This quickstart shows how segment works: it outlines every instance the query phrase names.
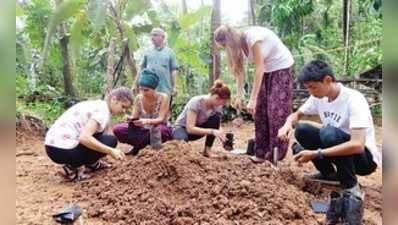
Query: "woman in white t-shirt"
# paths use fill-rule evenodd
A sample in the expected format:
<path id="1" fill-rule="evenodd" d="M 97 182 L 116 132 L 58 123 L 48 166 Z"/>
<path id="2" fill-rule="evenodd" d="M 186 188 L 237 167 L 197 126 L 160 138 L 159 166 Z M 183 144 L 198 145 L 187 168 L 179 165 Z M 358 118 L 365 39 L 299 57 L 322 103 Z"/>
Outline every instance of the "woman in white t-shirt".
<path id="1" fill-rule="evenodd" d="M 111 116 L 125 113 L 131 105 L 133 101 L 133 96 L 131 90 L 122 86 L 112 91 L 105 100 L 94 100 L 81 102 L 73 106 L 61 115 L 50 128 L 46 135 L 45 142 L 46 151 L 50 159 L 58 164 L 62 164 L 67 177 L 72 180 L 80 180 L 88 177 L 83 173 L 83 165 L 93 171 L 109 167 L 110 166 L 98 160 L 108 154 L 114 158 L 120 160 L 124 159 L 124 153 L 120 150 L 115 148 L 117 144 L 116 136 L 104 134 L 104 132 L 110 122 Z"/>
<path id="2" fill-rule="evenodd" d="M 256 155 L 251 158 L 254 162 L 259 163 L 273 159 L 273 148 L 277 147 L 279 152 L 279 161 L 285 157 L 287 150 L 287 143 L 277 138 L 278 129 L 283 125 L 287 117 L 291 112 L 292 104 L 293 82 L 293 67 L 294 61 L 292 55 L 288 49 L 274 32 L 264 27 L 256 26 L 250 27 L 241 33 L 228 26 L 223 25 L 216 29 L 214 36 L 216 42 L 218 46 L 226 50 L 229 67 L 237 81 L 238 88 L 236 97 L 235 106 L 239 111 L 242 107 L 242 95 L 244 91 L 245 73 L 244 62 L 246 58 L 255 65 L 255 74 L 249 101 L 246 107 L 249 112 L 254 116 L 255 122 L 255 151 Z"/>

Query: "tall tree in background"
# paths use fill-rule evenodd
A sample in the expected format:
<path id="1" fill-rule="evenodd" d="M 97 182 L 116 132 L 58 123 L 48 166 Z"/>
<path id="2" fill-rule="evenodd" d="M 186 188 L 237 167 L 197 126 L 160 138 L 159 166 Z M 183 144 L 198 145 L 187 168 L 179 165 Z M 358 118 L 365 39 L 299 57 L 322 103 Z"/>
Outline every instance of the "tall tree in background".
<path id="1" fill-rule="evenodd" d="M 256 25 L 255 7 L 256 3 L 255 0 L 249 0 L 249 4 L 250 16 L 251 25 Z"/>
<path id="2" fill-rule="evenodd" d="M 114 57 L 115 43 L 115 39 L 113 38 L 111 38 L 108 49 L 107 60 L 107 69 L 105 87 L 105 95 L 109 95 L 110 92 L 113 87 L 113 76 L 114 68 L 113 69 L 114 62 L 113 64 Z"/>
<path id="3" fill-rule="evenodd" d="M 186 0 L 182 0 L 182 9 L 183 15 L 187 14 L 188 13 Z"/>
<path id="4" fill-rule="evenodd" d="M 210 39 L 211 37 L 210 44 L 211 42 L 210 51 L 210 56 L 211 62 L 209 66 L 209 88 L 213 86 L 214 81 L 218 79 L 220 75 L 221 71 L 220 66 L 220 54 L 219 49 L 218 49 L 214 40 L 214 32 L 221 24 L 221 15 L 220 0 L 213 0 L 213 8 L 211 18 L 211 28 Z"/>
<path id="5" fill-rule="evenodd" d="M 343 40 L 345 49 L 344 58 L 344 75 L 348 75 L 350 74 L 346 74 L 348 70 L 349 66 L 349 56 L 350 52 L 349 48 L 350 36 L 350 20 L 352 4 L 351 0 L 343 0 L 343 13 L 342 11 L 343 17 L 343 25 L 342 23 L 343 29 Z"/>
<path id="6" fill-rule="evenodd" d="M 60 42 L 61 52 L 63 60 L 63 71 L 64 89 L 65 95 L 72 98 L 76 98 L 77 97 L 76 90 L 75 92 L 73 85 L 73 81 L 70 66 L 70 59 L 69 55 L 68 46 L 69 40 L 67 35 L 66 34 L 66 25 L 64 22 L 59 25 L 58 30 L 58 35 Z M 62 0 L 56 0 L 55 2 L 57 8 L 62 2 Z"/>

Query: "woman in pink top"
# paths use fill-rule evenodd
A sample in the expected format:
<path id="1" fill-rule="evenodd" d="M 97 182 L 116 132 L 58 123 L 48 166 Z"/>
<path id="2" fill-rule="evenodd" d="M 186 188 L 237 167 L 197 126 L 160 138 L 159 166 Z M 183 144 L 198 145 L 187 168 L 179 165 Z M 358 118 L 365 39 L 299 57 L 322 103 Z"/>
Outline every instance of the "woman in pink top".
<path id="1" fill-rule="evenodd" d="M 273 159 L 273 154 L 272 149 L 277 147 L 279 152 L 278 157 L 278 161 L 285 157 L 287 149 L 287 142 L 280 141 L 277 137 L 278 130 L 283 124 L 287 117 L 291 112 L 292 105 L 293 73 L 293 67 L 294 61 L 290 52 L 274 32 L 264 27 L 256 26 L 250 27 L 245 31 L 239 32 L 228 26 L 223 25 L 216 29 L 214 36 L 216 42 L 220 48 L 224 48 L 227 54 L 229 68 L 237 81 L 238 90 L 237 88 L 235 106 L 238 110 L 242 108 L 242 95 L 244 91 L 245 73 L 244 62 L 246 58 L 255 65 L 255 75 L 253 81 L 249 102 L 246 106 L 247 110 L 254 116 L 255 122 L 255 149 L 256 155 L 251 158 L 254 162 L 259 163 Z"/>

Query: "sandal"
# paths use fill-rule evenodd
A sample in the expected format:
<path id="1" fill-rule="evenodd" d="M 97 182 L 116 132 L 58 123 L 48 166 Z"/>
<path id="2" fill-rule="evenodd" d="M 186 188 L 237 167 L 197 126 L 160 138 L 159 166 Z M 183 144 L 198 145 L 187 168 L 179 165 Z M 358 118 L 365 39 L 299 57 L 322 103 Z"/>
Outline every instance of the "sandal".
<path id="1" fill-rule="evenodd" d="M 70 165 L 65 165 L 62 167 L 65 173 L 64 176 L 70 181 L 76 181 L 76 182 L 88 179 L 91 177 L 85 174 L 84 175 L 84 170 L 81 168 L 76 168 Z"/>
<path id="2" fill-rule="evenodd" d="M 78 175 L 78 168 L 76 168 L 70 165 L 67 164 L 62 167 L 65 173 L 66 174 L 62 174 L 69 180 L 72 181 L 76 179 Z"/>
<path id="3" fill-rule="evenodd" d="M 92 172 L 100 170 L 107 169 L 112 167 L 111 165 L 102 161 L 98 161 L 95 163 L 90 165 L 86 165 L 86 169 L 87 168 Z"/>

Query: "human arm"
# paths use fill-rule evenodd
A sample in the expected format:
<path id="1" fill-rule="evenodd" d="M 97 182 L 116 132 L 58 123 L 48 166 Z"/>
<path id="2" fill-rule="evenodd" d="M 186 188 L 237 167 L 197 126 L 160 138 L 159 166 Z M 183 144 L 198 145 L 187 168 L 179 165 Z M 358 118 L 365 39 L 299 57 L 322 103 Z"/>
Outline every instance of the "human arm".
<path id="1" fill-rule="evenodd" d="M 93 150 L 99 152 L 106 154 L 110 154 L 113 158 L 121 160 L 125 157 L 124 153 L 120 150 L 115 148 L 110 147 L 102 143 L 96 139 L 93 136 L 97 130 L 100 126 L 100 125 L 96 120 L 92 119 L 90 119 L 86 125 L 83 129 L 83 130 L 79 137 L 79 143 L 80 143 L 88 148 Z"/>

